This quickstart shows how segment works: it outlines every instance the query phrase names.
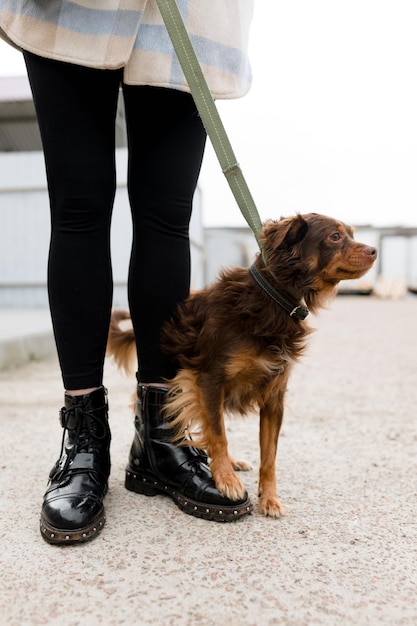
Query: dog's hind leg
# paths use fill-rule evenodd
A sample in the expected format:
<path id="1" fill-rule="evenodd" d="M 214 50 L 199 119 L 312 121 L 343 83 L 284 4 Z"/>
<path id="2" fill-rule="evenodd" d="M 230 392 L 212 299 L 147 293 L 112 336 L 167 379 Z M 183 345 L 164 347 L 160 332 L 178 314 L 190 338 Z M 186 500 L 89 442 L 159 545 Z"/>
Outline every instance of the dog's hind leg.
<path id="1" fill-rule="evenodd" d="M 250 471 L 252 468 L 251 464 L 247 462 L 242 460 L 238 460 L 233 457 L 230 457 L 230 459 L 232 466 L 235 471 Z"/>

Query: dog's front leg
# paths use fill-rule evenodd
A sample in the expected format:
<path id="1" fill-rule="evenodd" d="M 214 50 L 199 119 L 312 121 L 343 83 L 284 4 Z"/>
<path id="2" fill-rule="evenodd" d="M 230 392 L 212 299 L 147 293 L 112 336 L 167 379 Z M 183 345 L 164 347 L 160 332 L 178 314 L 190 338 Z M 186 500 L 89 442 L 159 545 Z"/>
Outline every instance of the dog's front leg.
<path id="1" fill-rule="evenodd" d="M 277 497 L 276 490 L 276 458 L 279 432 L 281 427 L 283 415 L 283 400 L 284 392 L 280 391 L 275 401 L 271 401 L 264 406 L 260 412 L 260 448 L 261 454 L 259 480 L 259 510 L 261 514 L 277 518 L 281 516 L 282 511 L 282 507 Z"/>
<path id="2" fill-rule="evenodd" d="M 224 393 L 221 385 L 208 384 L 206 390 L 204 383 L 201 386 L 201 395 L 206 409 L 205 414 L 202 424 L 204 432 L 204 438 L 208 455 L 211 458 L 210 467 L 217 490 L 229 499 L 236 500 L 243 498 L 245 494 L 245 490 L 244 486 L 234 470 L 233 465 L 233 461 L 228 452 L 228 445 L 223 414 L 224 410 Z"/>

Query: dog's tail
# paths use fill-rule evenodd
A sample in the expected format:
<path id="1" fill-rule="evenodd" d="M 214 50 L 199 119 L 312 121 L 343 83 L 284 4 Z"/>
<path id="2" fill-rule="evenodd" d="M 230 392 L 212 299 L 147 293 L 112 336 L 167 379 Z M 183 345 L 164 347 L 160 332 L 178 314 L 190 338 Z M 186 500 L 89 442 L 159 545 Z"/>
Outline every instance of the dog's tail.
<path id="1" fill-rule="evenodd" d="M 132 327 L 124 329 L 120 326 L 120 322 L 132 320 L 128 310 L 120 309 L 113 309 L 111 317 L 107 347 L 107 355 L 112 357 L 119 368 L 125 371 L 128 375 L 134 372 L 137 357 L 134 331 Z"/>

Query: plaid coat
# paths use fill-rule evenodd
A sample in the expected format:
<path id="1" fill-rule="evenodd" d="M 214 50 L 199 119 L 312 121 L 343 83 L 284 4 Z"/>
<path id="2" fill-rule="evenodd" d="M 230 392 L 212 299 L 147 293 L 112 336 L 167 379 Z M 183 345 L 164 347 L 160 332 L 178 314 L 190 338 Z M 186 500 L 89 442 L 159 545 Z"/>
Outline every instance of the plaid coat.
<path id="1" fill-rule="evenodd" d="M 0 0 L 0 36 L 16 47 L 53 59 L 96 68 L 111 69 L 124 67 L 124 80 L 127 84 L 160 86 L 188 91 L 187 85 L 156 4 L 155 0 Z M 253 0 L 177 0 L 181 12 L 214 98 L 231 98 L 243 96 L 250 87 L 251 75 L 247 54 L 248 37 L 253 8 Z"/>

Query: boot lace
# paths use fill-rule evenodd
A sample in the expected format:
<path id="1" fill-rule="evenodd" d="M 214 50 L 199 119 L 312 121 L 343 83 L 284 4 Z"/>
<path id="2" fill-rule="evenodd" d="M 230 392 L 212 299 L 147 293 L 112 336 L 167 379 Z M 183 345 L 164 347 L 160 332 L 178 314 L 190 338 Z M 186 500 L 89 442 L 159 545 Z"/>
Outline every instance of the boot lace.
<path id="1" fill-rule="evenodd" d="M 50 479 L 59 481 L 66 475 L 70 465 L 77 453 L 90 452 L 94 449 L 96 443 L 104 440 L 106 436 L 106 432 L 101 420 L 97 417 L 96 413 L 104 409 L 105 405 L 98 407 L 93 410 L 89 410 L 84 407 L 80 400 L 78 403 L 68 409 L 64 406 L 60 411 L 60 419 L 63 430 L 59 459 L 51 474 Z M 70 430 L 72 433 L 72 438 L 70 443 L 66 445 L 66 435 Z M 70 428 L 69 424 L 72 417 L 75 424 L 75 428 Z"/>

